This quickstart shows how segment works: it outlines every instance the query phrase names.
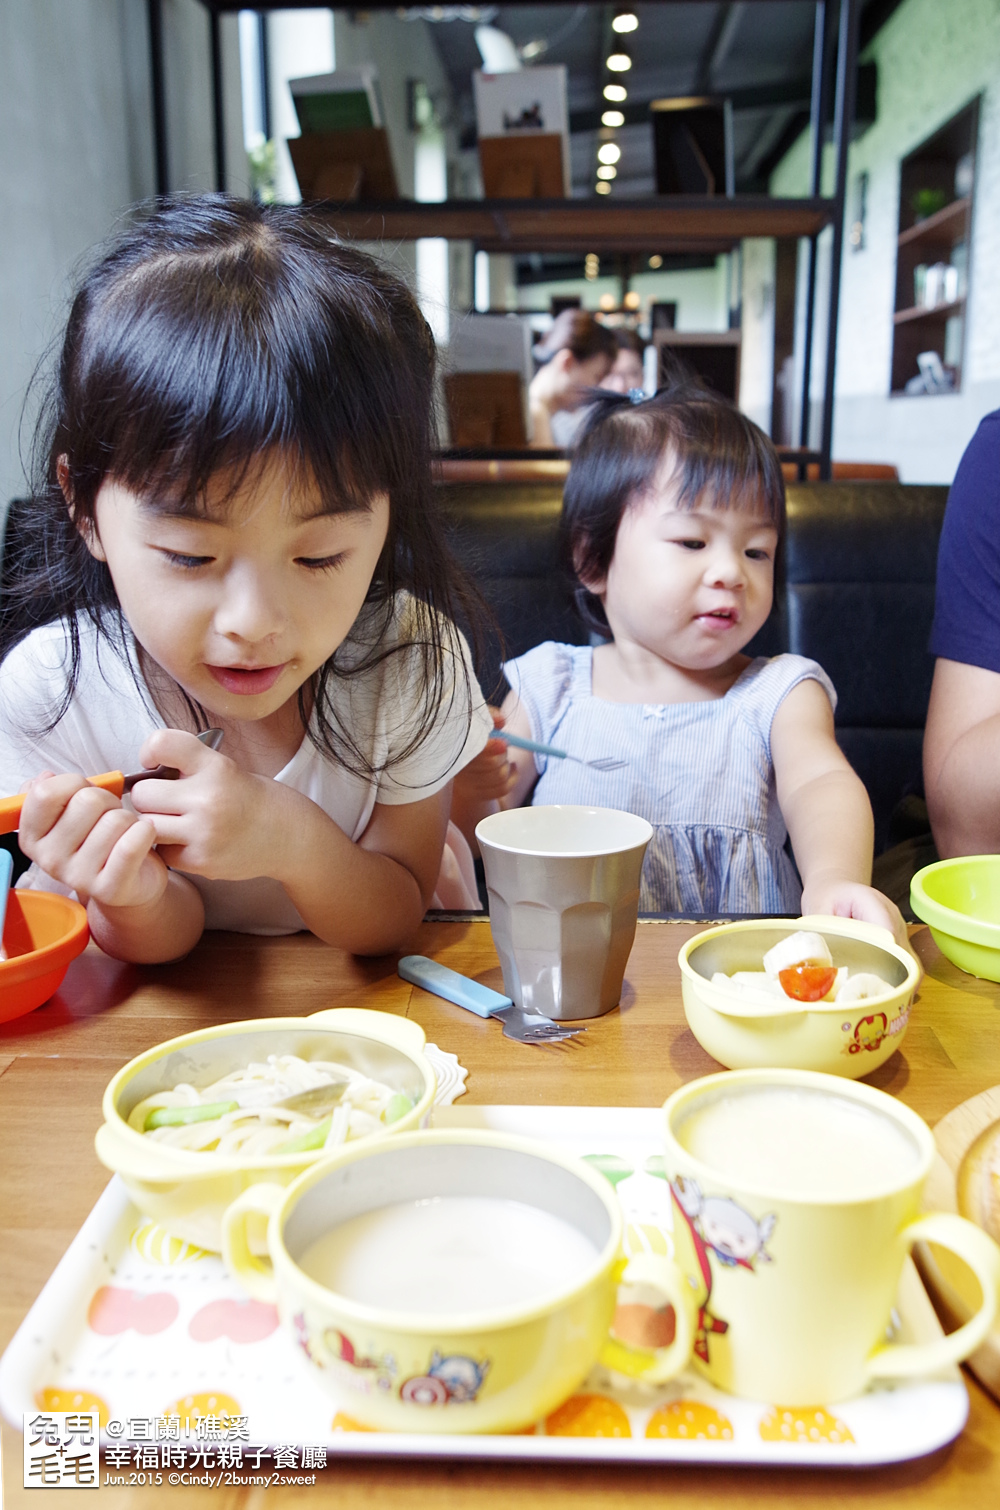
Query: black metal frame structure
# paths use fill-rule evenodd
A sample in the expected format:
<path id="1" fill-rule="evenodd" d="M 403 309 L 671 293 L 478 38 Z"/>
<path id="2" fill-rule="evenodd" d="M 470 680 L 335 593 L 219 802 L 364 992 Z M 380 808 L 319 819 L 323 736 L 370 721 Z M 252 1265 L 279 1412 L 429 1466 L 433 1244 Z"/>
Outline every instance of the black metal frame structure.
<path id="1" fill-rule="evenodd" d="M 854 115 L 859 26 L 859 0 L 815 0 L 816 8 L 810 118 L 812 136 L 810 198 L 820 199 L 823 143 L 830 108 L 828 78 L 831 71 L 835 33 L 836 57 L 833 133 L 835 153 L 835 189 L 831 202 L 833 239 L 827 321 L 827 337 L 819 456 L 821 478 L 830 479 L 838 322 L 846 201 L 848 154 Z M 169 192 L 169 171 L 164 66 L 162 0 L 147 0 L 157 193 Z M 200 0 L 209 13 L 215 173 L 217 189 L 225 188 L 226 175 L 220 15 L 255 8 L 237 0 Z M 809 238 L 807 268 L 800 445 L 806 451 L 810 440 L 811 384 L 816 316 L 818 233 Z M 271 0 L 268 10 L 300 8 L 301 0 Z M 266 19 L 261 29 L 262 73 L 266 95 Z M 368 0 L 367 9 L 395 9 L 396 0 Z M 679 0 L 657 0 L 661 4 L 677 4 Z"/>

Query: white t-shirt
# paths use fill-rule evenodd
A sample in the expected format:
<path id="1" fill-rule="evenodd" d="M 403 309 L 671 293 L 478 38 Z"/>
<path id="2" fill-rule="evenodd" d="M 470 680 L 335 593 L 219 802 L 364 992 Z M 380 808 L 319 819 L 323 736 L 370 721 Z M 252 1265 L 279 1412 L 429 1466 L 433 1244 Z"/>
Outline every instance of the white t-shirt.
<path id="1" fill-rule="evenodd" d="M 370 669 L 350 677 L 330 679 L 330 695 L 341 723 L 376 774 L 357 777 L 317 749 L 308 738 L 274 779 L 309 797 L 355 842 L 370 822 L 375 804 L 400 805 L 422 800 L 440 790 L 485 746 L 493 725 L 476 681 L 465 639 L 454 630 L 444 633 L 441 709 L 430 731 L 410 754 L 404 753 L 424 720 L 420 653 L 412 647 L 387 656 Z M 97 774 L 111 770 L 130 772 L 142 769 L 138 751 L 150 733 L 166 726 L 142 681 L 106 641 L 101 641 L 88 617 L 80 615 L 80 673 L 69 708 L 49 734 L 38 733 L 52 718 L 65 693 L 70 645 L 61 622 L 36 629 L 9 654 L 0 668 L 0 793 L 15 793 L 43 770 Z M 306 927 L 280 882 L 265 877 L 242 881 L 209 880 L 191 875 L 205 902 L 206 927 L 259 934 L 286 934 Z M 418 609 L 408 594 L 399 594 L 382 647 L 411 643 Z M 68 889 L 33 865 L 19 884 L 66 893 Z M 346 664 L 366 653 L 362 630 L 357 625 L 339 658 Z M 464 661 L 469 681 L 456 665 L 458 656 Z"/>

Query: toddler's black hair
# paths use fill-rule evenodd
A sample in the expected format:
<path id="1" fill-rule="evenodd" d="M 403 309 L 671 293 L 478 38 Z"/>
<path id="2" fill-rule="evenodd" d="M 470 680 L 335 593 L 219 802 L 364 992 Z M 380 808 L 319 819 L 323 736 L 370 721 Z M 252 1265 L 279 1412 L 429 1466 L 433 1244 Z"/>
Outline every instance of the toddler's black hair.
<path id="1" fill-rule="evenodd" d="M 672 462 L 678 508 L 693 509 L 705 498 L 712 508 L 762 511 L 783 539 L 785 524 L 785 489 L 782 468 L 773 445 L 760 428 L 727 401 L 695 381 L 682 379 L 645 400 L 608 392 L 597 392 L 574 449 L 564 493 L 559 545 L 562 564 L 571 581 L 574 605 L 587 628 L 606 637 L 610 631 L 601 601 L 583 583 L 605 578 L 611 563 L 620 522 L 627 509 L 647 495 L 665 464 Z"/>
<path id="2" fill-rule="evenodd" d="M 63 619 L 71 649 L 67 693 L 48 726 L 53 728 L 68 707 L 81 667 L 77 614 L 87 614 L 103 639 L 126 657 L 129 639 L 107 567 L 90 555 L 82 537 L 102 484 L 110 478 L 137 493 L 151 490 L 201 510 L 209 478 L 227 476 L 233 493 L 275 454 L 317 486 L 330 513 L 368 507 L 376 493 L 389 495 L 389 534 L 368 594 L 364 653 L 331 658 L 298 694 L 303 721 L 314 744 L 357 773 L 371 774 L 357 742 L 338 720 L 329 696 L 333 678 L 359 674 L 390 652 L 379 645 L 399 589 L 408 589 L 418 601 L 416 633 L 423 671 L 424 716 L 407 754 L 467 679 L 457 659 L 454 676 L 444 672 L 455 647 L 447 621 L 457 615 L 475 630 L 478 603 L 447 550 L 434 501 L 432 480 L 434 339 L 412 295 L 396 275 L 365 254 L 339 242 L 319 215 L 301 207 L 265 206 L 220 195 L 166 199 L 140 209 L 85 273 L 73 301 L 56 375 L 35 437 L 30 498 L 17 507 L 17 536 L 5 572 L 0 654 L 41 623 Z M 56 471 L 63 456 L 76 520 L 71 519 Z"/>

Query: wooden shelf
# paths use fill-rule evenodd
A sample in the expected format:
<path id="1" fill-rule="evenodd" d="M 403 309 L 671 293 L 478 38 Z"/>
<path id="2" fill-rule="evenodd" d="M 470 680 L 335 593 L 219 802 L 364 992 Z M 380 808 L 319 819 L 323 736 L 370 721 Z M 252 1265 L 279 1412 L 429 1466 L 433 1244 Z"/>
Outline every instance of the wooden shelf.
<path id="1" fill-rule="evenodd" d="M 908 384 L 920 375 L 919 357 L 925 352 L 934 351 L 944 366 L 952 372 L 955 392 L 960 391 L 970 270 L 968 246 L 974 188 L 974 173 L 978 119 L 978 100 L 972 101 L 900 161 L 896 267 L 890 393 L 904 395 Z M 962 297 L 935 305 L 915 304 L 918 267 L 941 262 L 960 268 L 958 284 L 966 289 Z M 942 209 L 913 225 L 914 206 L 927 194 L 939 195 L 945 202 Z M 967 193 L 958 196 L 955 186 L 960 180 Z M 966 243 L 964 257 L 957 252 L 959 243 Z M 963 165 L 972 167 L 973 173 L 966 173 Z"/>
<path id="2" fill-rule="evenodd" d="M 357 240 L 411 240 L 436 237 L 472 241 L 482 250 L 497 252 L 618 251 L 647 252 L 683 251 L 713 253 L 729 251 L 745 237 L 811 237 L 833 221 L 833 201 L 822 199 L 784 199 L 765 196 L 715 197 L 648 197 L 613 200 L 596 196 L 582 199 L 454 200 L 432 204 L 410 201 L 364 202 L 337 205 L 323 201 L 317 206 L 340 236 Z"/>
<path id="3" fill-rule="evenodd" d="M 894 325 L 906 324 L 920 320 L 945 320 L 964 311 L 966 300 L 964 296 L 957 300 L 932 306 L 918 306 L 896 311 L 893 316 Z"/>
<path id="4" fill-rule="evenodd" d="M 948 246 L 961 239 L 971 202 L 969 197 L 956 200 L 936 213 L 899 234 L 897 243 L 900 247 L 916 242 L 925 241 L 931 244 Z"/>

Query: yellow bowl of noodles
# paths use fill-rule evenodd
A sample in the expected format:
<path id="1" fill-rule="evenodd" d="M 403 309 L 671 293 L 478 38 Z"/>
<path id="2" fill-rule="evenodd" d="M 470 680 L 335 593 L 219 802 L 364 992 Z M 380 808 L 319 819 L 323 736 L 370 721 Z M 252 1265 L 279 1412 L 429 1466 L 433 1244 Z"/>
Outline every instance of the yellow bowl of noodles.
<path id="1" fill-rule="evenodd" d="M 437 1088 L 433 1067 L 424 1053 L 425 1034 L 417 1024 L 394 1014 L 357 1009 L 332 1009 L 304 1018 L 277 1018 L 217 1025 L 158 1044 L 123 1067 L 108 1085 L 103 1098 L 104 1123 L 95 1137 L 100 1162 L 120 1176 L 137 1208 L 172 1235 L 206 1249 L 220 1251 L 223 1213 L 236 1197 L 258 1182 L 288 1185 L 307 1168 L 346 1143 L 361 1143 L 424 1126 Z"/>

